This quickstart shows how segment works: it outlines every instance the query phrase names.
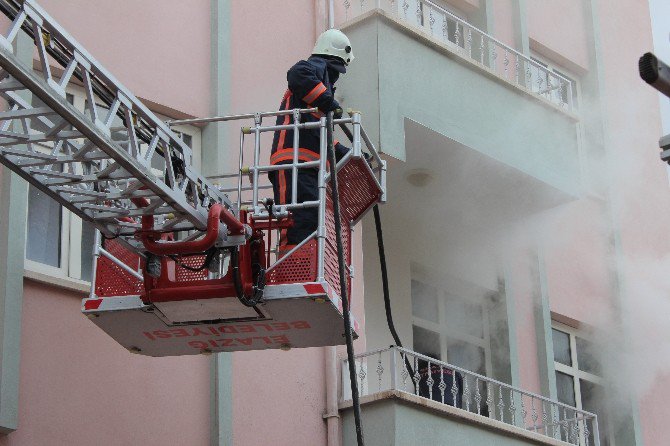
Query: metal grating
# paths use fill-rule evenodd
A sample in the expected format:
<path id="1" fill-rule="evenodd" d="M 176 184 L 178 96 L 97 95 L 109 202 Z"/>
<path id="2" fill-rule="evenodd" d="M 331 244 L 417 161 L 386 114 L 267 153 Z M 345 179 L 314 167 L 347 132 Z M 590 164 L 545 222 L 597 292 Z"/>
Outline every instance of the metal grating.
<path id="1" fill-rule="evenodd" d="M 109 259 L 101 255 L 98 259 L 96 269 L 95 294 L 99 297 L 105 297 L 131 295 L 138 295 L 144 292 L 144 283 L 124 270 Z M 119 260 L 134 270 L 141 271 L 142 266 L 139 256 L 125 248 L 117 241 L 113 240 L 105 240 L 102 247 Z"/>
<path id="2" fill-rule="evenodd" d="M 200 268 L 205 260 L 206 255 L 197 255 L 195 256 L 186 256 L 178 258 L 179 262 L 180 263 L 175 265 L 176 274 L 175 275 L 175 282 L 188 282 L 199 281 L 208 279 L 208 271 L 206 268 L 201 271 L 192 271 L 182 267 L 179 264 L 185 265 L 192 268 Z"/>
<path id="3" fill-rule="evenodd" d="M 354 158 L 345 164 L 338 173 L 338 190 L 340 198 L 340 207 L 343 220 L 350 221 L 358 221 L 374 204 L 378 203 L 382 195 L 381 191 L 370 171 L 366 165 L 366 161 L 362 158 Z"/>
<path id="4" fill-rule="evenodd" d="M 316 240 L 311 240 L 272 270 L 267 278 L 267 284 L 297 283 L 312 282 L 316 280 L 317 268 L 317 244 Z"/>
<path id="5" fill-rule="evenodd" d="M 326 238 L 324 258 L 325 279 L 333 288 L 336 293 L 341 296 L 338 256 L 336 240 L 335 225 L 330 189 L 328 187 L 326 205 L 326 216 L 325 220 L 326 230 Z M 350 244 L 351 231 L 350 224 L 343 215 L 341 215 L 342 237 L 342 241 L 345 257 L 345 265 L 351 265 L 351 242 Z M 347 273 L 347 286 L 350 291 L 351 288 L 350 277 Z"/>

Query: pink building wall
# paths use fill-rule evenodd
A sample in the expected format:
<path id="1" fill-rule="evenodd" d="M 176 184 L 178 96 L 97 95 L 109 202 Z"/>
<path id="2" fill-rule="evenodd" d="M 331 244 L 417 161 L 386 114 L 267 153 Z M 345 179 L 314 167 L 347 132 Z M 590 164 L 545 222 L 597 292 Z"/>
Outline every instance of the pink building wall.
<path id="1" fill-rule="evenodd" d="M 40 5 L 53 17 L 125 86 L 138 97 L 178 110 L 183 113 L 196 116 L 205 116 L 209 114 L 210 62 L 210 13 L 209 2 L 198 2 L 196 8 L 194 3 L 177 0 L 118 0 L 111 2 L 95 2 L 84 0 L 41 0 Z"/>
<path id="2" fill-rule="evenodd" d="M 554 62 L 561 64 L 565 63 L 570 70 L 581 71 L 589 68 L 587 45 L 587 36 L 585 31 L 590 24 L 585 19 L 582 0 L 561 0 L 548 2 L 530 1 L 526 3 L 528 10 L 528 30 L 531 41 L 531 47 L 545 56 L 554 59 Z"/>
<path id="3" fill-rule="evenodd" d="M 494 28 L 494 34 L 496 38 L 505 44 L 513 48 L 518 50 L 515 40 L 515 26 L 513 16 L 513 9 L 512 0 L 499 0 L 494 2 L 493 3 L 493 11 L 495 19 Z"/>
<path id="4" fill-rule="evenodd" d="M 588 326 L 604 328 L 613 315 L 611 311 L 612 307 L 613 278 L 610 273 L 612 251 L 608 246 L 609 223 L 603 203 L 590 199 L 582 199 L 569 205 L 558 213 L 552 223 L 543 234 L 546 245 L 545 259 L 548 293 L 551 303 L 551 310 L 562 316 L 584 323 Z"/>
<path id="5" fill-rule="evenodd" d="M 515 327 L 516 339 L 511 339 L 509 343 L 516 343 L 518 353 L 519 387 L 532 392 L 542 393 L 539 375 L 537 336 L 535 326 L 535 315 L 537 278 L 532 275 L 537 266 L 531 264 L 535 259 L 531 253 L 523 249 L 512 255 L 508 264 L 508 280 L 505 285 L 508 292 L 506 298 L 513 300 L 515 318 L 513 322 Z M 511 358 L 512 363 L 517 359 Z"/>
<path id="6" fill-rule="evenodd" d="M 209 359 L 201 356 L 165 358 L 152 358 L 131 354 L 82 316 L 80 310 L 82 294 L 71 292 L 25 280 L 24 285 L 18 430 L 6 436 L 0 436 L 0 446 L 33 445 L 99 444 L 104 445 L 127 444 L 161 445 L 172 444 L 207 444 L 209 437 Z"/>

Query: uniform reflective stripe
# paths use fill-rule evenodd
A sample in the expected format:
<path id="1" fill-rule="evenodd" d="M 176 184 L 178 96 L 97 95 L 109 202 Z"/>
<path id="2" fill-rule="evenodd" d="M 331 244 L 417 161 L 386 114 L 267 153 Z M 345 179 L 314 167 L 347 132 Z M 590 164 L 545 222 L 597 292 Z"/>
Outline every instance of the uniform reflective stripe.
<path id="1" fill-rule="evenodd" d="M 274 165 L 287 161 L 292 161 L 294 157 L 290 156 L 286 156 L 284 157 L 278 158 L 273 160 L 272 165 Z M 298 161 L 301 162 L 309 162 L 314 160 L 305 157 L 299 156 Z"/>
<path id="2" fill-rule="evenodd" d="M 286 130 L 281 130 L 280 133 L 278 143 L 278 150 L 284 149 L 285 138 L 286 134 Z M 292 94 L 290 90 L 287 89 L 284 95 L 284 110 L 288 110 L 290 103 L 290 98 Z M 289 114 L 286 114 L 284 118 L 283 125 L 289 125 L 290 116 Z"/>
<path id="3" fill-rule="evenodd" d="M 285 179 L 286 172 L 284 171 L 280 171 L 279 174 L 279 184 L 280 192 L 279 190 L 280 200 L 280 204 L 286 204 L 286 177 Z"/>
<path id="4" fill-rule="evenodd" d="M 325 85 L 321 82 L 318 84 L 305 96 L 302 99 L 305 103 L 310 104 L 324 93 L 327 89 Z"/>
<path id="5" fill-rule="evenodd" d="M 283 149 L 278 149 L 271 157 L 270 161 L 271 165 L 273 165 L 283 161 L 288 161 L 293 160 L 294 152 L 294 148 L 285 148 Z M 318 161 L 320 158 L 318 154 L 308 149 L 304 148 L 298 148 L 298 160 L 302 162 Z"/>

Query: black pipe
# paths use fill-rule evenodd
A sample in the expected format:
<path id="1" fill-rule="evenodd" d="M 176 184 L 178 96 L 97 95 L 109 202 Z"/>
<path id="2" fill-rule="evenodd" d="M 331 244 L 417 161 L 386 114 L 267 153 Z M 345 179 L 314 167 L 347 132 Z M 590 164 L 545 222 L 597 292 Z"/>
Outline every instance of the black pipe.
<path id="1" fill-rule="evenodd" d="M 350 305 L 345 274 L 345 265 L 342 241 L 340 213 L 336 167 L 337 163 L 334 149 L 333 130 L 333 112 L 327 113 L 327 133 L 328 155 L 330 159 L 330 180 L 337 248 L 341 295 L 344 317 L 344 324 L 348 363 L 357 440 L 358 446 L 364 446 L 364 444 L 356 370 L 354 355 L 352 332 L 350 314 Z"/>
<path id="2" fill-rule="evenodd" d="M 668 97 L 670 97 L 670 67 L 660 60 L 653 54 L 649 52 L 640 57 L 638 65 L 640 77 L 646 82 L 663 94 Z"/>

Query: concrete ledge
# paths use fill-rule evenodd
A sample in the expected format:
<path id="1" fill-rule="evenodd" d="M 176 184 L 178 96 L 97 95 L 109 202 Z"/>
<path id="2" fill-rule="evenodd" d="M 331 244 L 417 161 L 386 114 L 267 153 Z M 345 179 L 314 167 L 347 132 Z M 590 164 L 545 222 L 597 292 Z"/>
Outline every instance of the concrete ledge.
<path id="1" fill-rule="evenodd" d="M 510 438 L 523 439 L 533 444 L 542 445 L 563 446 L 567 443 L 509 424 L 434 401 L 405 392 L 397 390 L 388 390 L 360 397 L 360 407 L 371 406 L 394 399 L 397 403 L 412 407 L 417 410 L 425 410 L 437 415 L 462 423 L 467 423 Z M 346 411 L 352 408 L 352 403 L 349 401 L 339 404 L 340 411 Z"/>
<path id="2" fill-rule="evenodd" d="M 65 277 L 61 277 L 36 271 L 29 269 L 24 269 L 24 278 L 43 284 L 54 286 L 66 290 L 87 294 L 90 290 L 90 282 L 83 281 Z"/>

